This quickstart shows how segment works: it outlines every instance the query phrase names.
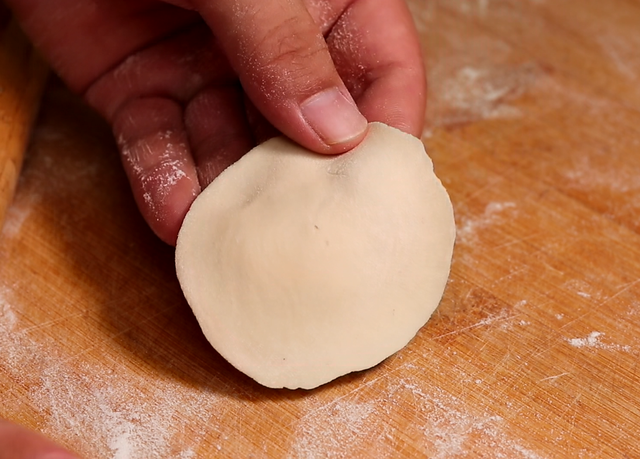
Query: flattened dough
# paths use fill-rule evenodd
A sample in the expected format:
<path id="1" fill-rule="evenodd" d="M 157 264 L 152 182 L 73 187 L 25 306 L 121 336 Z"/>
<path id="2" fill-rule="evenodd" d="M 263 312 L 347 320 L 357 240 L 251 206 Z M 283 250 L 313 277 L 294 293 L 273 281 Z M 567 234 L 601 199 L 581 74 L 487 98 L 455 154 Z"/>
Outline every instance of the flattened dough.
<path id="1" fill-rule="evenodd" d="M 434 173 L 432 163 L 418 139 L 386 125 L 372 122 L 367 137 L 356 149 L 337 157 L 311 153 L 285 138 L 274 138 L 257 147 L 224 172 L 195 200 L 182 225 L 176 248 L 176 269 L 184 294 L 208 340 L 218 352 L 234 366 L 265 386 L 276 388 L 313 388 L 350 372 L 371 368 L 406 345 L 427 321 L 441 299 L 449 272 L 455 235 L 454 213 L 447 193 Z"/>

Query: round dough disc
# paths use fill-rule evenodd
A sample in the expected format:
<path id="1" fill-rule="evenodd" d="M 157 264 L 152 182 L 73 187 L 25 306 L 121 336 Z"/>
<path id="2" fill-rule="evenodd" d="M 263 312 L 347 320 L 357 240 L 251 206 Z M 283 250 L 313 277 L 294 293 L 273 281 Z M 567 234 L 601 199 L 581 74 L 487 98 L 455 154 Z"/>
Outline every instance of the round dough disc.
<path id="1" fill-rule="evenodd" d="M 453 212 L 449 197 L 433 171 L 432 163 L 418 139 L 388 126 L 373 122 L 364 141 L 354 150 L 334 157 L 312 153 L 284 138 L 274 138 L 253 149 L 211 183 L 195 201 L 185 219 L 177 241 L 176 269 L 184 294 L 208 340 L 220 354 L 234 366 L 268 388 L 313 388 L 347 373 L 372 367 L 405 346 L 426 322 L 441 299 L 449 272 L 455 235 Z"/>

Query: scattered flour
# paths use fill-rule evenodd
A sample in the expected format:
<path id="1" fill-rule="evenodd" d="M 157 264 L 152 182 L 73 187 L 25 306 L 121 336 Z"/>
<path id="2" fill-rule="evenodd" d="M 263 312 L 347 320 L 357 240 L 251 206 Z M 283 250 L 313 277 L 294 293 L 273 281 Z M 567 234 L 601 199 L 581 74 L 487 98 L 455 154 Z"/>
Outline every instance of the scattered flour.
<path id="1" fill-rule="evenodd" d="M 630 317 L 634 317 L 640 315 L 640 302 L 636 301 L 633 301 L 626 313 L 626 315 Z"/>
<path id="2" fill-rule="evenodd" d="M 67 366 L 71 359 L 52 342 L 38 341 L 31 337 L 31 327 L 25 327 L 19 319 L 20 309 L 11 288 L 3 287 L 0 291 L 0 348 L 3 352 L 0 363 L 8 377 L 29 389 L 26 395 L 30 405 L 35 407 L 42 417 L 42 432 L 54 438 L 64 439 L 76 447 L 79 454 L 100 459 L 140 459 L 174 457 L 185 459 L 194 457 L 193 449 L 206 433 L 217 428 L 208 422 L 218 412 L 225 412 L 224 408 L 220 408 L 221 397 L 200 388 L 188 386 L 169 377 L 140 375 L 119 367 L 118 362 L 109 362 L 113 368 L 106 364 L 75 363 L 73 367 Z M 188 437 L 181 436 L 178 442 L 173 441 L 177 424 L 194 424 L 201 427 Z M 31 372 L 24 372 L 23 368 L 30 368 Z M 145 387 L 145 392 L 140 392 L 139 387 Z M 105 450 L 111 453 L 105 456 Z"/>
<path id="3" fill-rule="evenodd" d="M 506 310 L 501 310 L 499 313 L 492 315 L 486 317 L 482 319 L 475 323 L 474 327 L 493 325 L 494 324 L 499 323 L 501 329 L 508 329 L 512 324 L 512 315 Z"/>
<path id="4" fill-rule="evenodd" d="M 562 288 L 571 292 L 580 297 L 589 300 L 600 301 L 604 301 L 609 297 L 600 289 L 596 288 L 593 284 L 581 279 L 571 279 L 563 284 Z"/>
<path id="5" fill-rule="evenodd" d="M 571 338 L 566 340 L 572 346 L 578 348 L 591 348 L 608 350 L 629 352 L 631 351 L 631 347 L 627 345 L 609 344 L 603 343 L 600 338 L 606 334 L 596 331 L 592 331 L 587 337 L 581 338 Z"/>
<path id="6" fill-rule="evenodd" d="M 540 457 L 508 436 L 505 429 L 504 421 L 501 417 L 490 413 L 473 413 L 461 400 L 437 387 L 428 387 L 409 380 L 403 382 L 404 390 L 409 391 L 415 399 L 422 432 L 427 446 L 426 451 L 428 457 L 438 458 L 466 457 L 476 449 L 491 450 L 494 458 L 521 458 L 534 459 Z"/>
<path id="7" fill-rule="evenodd" d="M 440 116 L 435 120 L 435 124 L 447 126 L 451 125 L 464 124 L 479 120 L 516 118 L 522 115 L 520 110 L 509 103 L 522 95 L 537 77 L 539 69 L 532 64 L 524 64 L 516 68 L 486 68 L 470 66 L 463 66 L 438 84 L 439 88 L 435 88 L 432 92 L 436 94 L 435 104 L 442 106 Z"/>
<path id="8" fill-rule="evenodd" d="M 417 381 L 410 376 L 396 379 L 372 400 L 368 398 L 366 403 L 357 401 L 358 393 L 363 387 L 330 404 L 311 410 L 301 418 L 297 426 L 294 442 L 288 457 L 304 459 L 309 458 L 392 457 L 398 455 L 397 440 L 406 436 L 413 438 L 412 445 L 418 445 L 418 453 L 421 457 L 440 458 L 468 457 L 475 451 L 492 451 L 492 458 L 507 458 L 540 459 L 539 455 L 508 436 L 508 428 L 501 417 L 490 413 L 477 413 L 470 411 L 463 401 L 437 387 Z M 403 419 L 406 424 L 400 426 L 382 421 L 389 418 L 386 414 L 403 405 Z"/>
<path id="9" fill-rule="evenodd" d="M 607 192 L 630 194 L 636 194 L 640 189 L 640 184 L 634 171 L 638 170 L 633 167 L 621 168 L 617 161 L 612 161 L 608 152 L 601 152 L 600 154 L 580 155 L 573 158 L 571 167 L 565 170 L 563 174 L 571 188 L 583 190 L 589 190 L 593 193 L 601 193 Z"/>
<path id="10" fill-rule="evenodd" d="M 514 202 L 492 202 L 487 204 L 482 215 L 476 218 L 460 218 L 457 233 L 457 243 L 470 244 L 476 242 L 478 231 L 494 224 L 499 224 L 504 221 L 506 210 L 513 209 L 517 206 Z"/>
<path id="11" fill-rule="evenodd" d="M 318 457 L 329 458 L 348 458 L 352 449 L 369 438 L 376 425 L 366 423 L 367 419 L 376 409 L 372 402 L 362 403 L 339 400 L 334 403 L 311 412 L 302 418 L 298 424 L 294 438 L 295 438 L 289 457 L 299 459 L 313 459 Z"/>

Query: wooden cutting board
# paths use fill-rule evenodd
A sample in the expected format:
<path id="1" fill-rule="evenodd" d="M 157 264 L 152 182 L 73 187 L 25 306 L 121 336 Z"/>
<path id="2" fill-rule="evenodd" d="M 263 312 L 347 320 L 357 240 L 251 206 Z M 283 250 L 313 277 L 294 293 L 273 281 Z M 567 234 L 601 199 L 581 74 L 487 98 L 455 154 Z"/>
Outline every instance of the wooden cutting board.
<path id="1" fill-rule="evenodd" d="M 135 210 L 108 127 L 57 83 L 49 87 L 16 194 L 0 237 L 0 415 L 40 431 L 88 458 L 113 459 L 228 457 L 283 458 L 413 457 L 570 458 L 640 457 L 640 52 L 640 3 L 632 1 L 415 0 L 410 3 L 427 54 L 430 84 L 428 122 L 422 137 L 454 202 L 458 233 L 451 278 L 439 309 L 408 347 L 372 370 L 350 375 L 313 391 L 279 391 L 262 388 L 230 367 L 204 340 L 174 278 L 173 251 L 155 239 Z"/>

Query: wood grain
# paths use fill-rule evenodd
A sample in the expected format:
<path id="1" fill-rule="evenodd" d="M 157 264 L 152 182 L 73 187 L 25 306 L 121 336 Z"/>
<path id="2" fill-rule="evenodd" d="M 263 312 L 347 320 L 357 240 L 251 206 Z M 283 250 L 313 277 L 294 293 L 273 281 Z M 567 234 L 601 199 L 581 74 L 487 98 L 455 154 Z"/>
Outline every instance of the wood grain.
<path id="1" fill-rule="evenodd" d="M 59 84 L 50 85 L 13 205 L 9 208 L 0 241 L 0 415 L 37 429 L 88 458 L 108 459 L 224 457 L 300 458 L 333 457 L 404 457 L 607 458 L 640 457 L 640 154 L 640 3 L 632 1 L 415 0 L 410 3 L 428 58 L 430 88 L 427 126 L 422 136 L 455 206 L 458 234 L 451 277 L 439 309 L 408 347 L 370 371 L 349 375 L 314 391 L 276 391 L 262 388 L 230 367 L 203 339 L 175 280 L 172 250 L 157 241 L 136 212 L 107 126 Z"/>

